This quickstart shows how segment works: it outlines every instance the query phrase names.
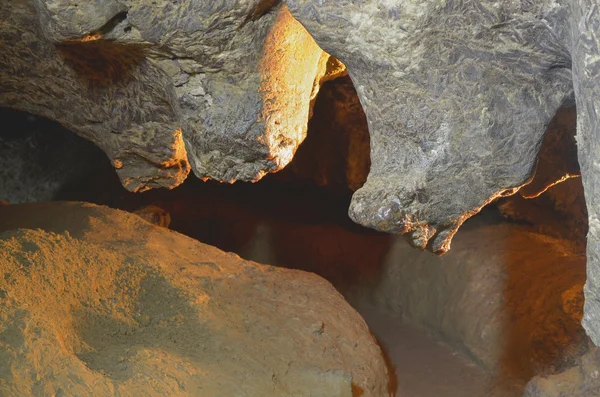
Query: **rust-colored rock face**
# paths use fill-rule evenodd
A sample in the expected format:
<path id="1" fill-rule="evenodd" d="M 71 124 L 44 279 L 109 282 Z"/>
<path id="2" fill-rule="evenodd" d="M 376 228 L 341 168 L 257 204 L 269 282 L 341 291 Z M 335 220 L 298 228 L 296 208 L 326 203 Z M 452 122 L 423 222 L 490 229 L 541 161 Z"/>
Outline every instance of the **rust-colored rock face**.
<path id="1" fill-rule="evenodd" d="M 149 224 L 135 215 L 94 205 L 62 203 L 0 207 L 0 354 L 0 394 L 7 397 L 49 395 L 105 396 L 116 394 L 159 396 L 265 396 L 388 397 L 388 375 L 381 352 L 363 320 L 326 281 L 310 273 L 275 268 L 247 261 L 163 228 Z"/>

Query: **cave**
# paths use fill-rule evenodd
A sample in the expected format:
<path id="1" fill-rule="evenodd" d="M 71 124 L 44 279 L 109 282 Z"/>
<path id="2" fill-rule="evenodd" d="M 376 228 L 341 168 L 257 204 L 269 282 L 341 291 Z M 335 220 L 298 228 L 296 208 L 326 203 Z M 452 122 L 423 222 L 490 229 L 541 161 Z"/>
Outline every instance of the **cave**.
<path id="1" fill-rule="evenodd" d="M 252 0 L 247 2 L 187 2 L 18 0 L 0 5 L 0 379 L 0 396 L 148 396 L 497 397 L 600 397 L 600 314 L 597 283 L 595 140 L 598 132 L 598 7 L 583 0 L 564 0 L 551 6 L 541 2 L 452 2 L 418 4 L 383 1 Z"/>

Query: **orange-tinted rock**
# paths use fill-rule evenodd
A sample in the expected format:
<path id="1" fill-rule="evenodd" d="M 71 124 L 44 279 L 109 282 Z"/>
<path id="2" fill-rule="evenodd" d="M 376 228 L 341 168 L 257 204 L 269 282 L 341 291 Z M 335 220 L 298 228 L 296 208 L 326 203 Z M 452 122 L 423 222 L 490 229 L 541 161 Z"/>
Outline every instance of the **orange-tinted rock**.
<path id="1" fill-rule="evenodd" d="M 4 396 L 69 395 L 88 396 L 111 395 L 115 393 L 156 396 L 184 395 L 207 396 L 292 396 L 303 395 L 351 397 L 357 394 L 367 397 L 388 397 L 388 376 L 381 352 L 363 320 L 326 281 L 310 273 L 275 268 L 247 261 L 166 229 L 152 225 L 129 213 L 77 202 L 0 207 L 0 309 L 0 394 Z"/>

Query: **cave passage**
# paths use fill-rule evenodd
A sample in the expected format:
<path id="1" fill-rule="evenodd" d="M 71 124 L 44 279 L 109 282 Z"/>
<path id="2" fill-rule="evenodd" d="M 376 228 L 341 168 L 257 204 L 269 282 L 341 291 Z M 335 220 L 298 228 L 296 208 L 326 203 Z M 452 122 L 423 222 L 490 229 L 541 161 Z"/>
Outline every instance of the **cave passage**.
<path id="1" fill-rule="evenodd" d="M 353 192 L 364 183 L 369 169 L 369 142 L 366 121 L 350 79 L 345 77 L 326 83 L 321 89 L 306 138 L 289 167 L 254 184 L 239 182 L 231 185 L 191 178 L 175 189 L 132 193 L 124 190 L 109 161 L 100 150 L 50 121 L 5 108 L 0 111 L 5 126 L 0 134 L 0 157 L 4 165 L 0 177 L 0 199 L 12 204 L 35 201 L 84 201 L 136 213 L 147 220 L 226 251 L 260 263 L 316 273 L 330 282 L 363 315 L 386 354 L 393 389 L 400 395 L 417 397 L 520 396 L 531 377 L 564 372 L 587 350 L 588 342 L 581 323 L 585 274 L 585 240 L 587 216 L 580 177 L 551 187 L 552 172 L 577 176 L 578 170 L 573 148 L 569 156 L 558 162 L 556 146 L 573 141 L 574 109 L 562 108 L 550 127 L 541 153 L 536 180 L 524 194 L 499 199 L 466 223 L 456 236 L 451 252 L 441 257 L 411 248 L 404 238 L 367 229 L 352 222 L 346 214 Z M 550 164 L 562 164 L 559 170 L 550 170 Z"/>

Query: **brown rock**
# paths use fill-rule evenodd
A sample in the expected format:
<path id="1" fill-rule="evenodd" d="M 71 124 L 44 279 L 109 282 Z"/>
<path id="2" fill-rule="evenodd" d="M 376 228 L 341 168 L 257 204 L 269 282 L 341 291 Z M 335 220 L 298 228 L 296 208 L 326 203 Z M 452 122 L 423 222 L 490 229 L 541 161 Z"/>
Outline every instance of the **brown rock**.
<path id="1" fill-rule="evenodd" d="M 470 221 L 456 237 L 453 250 L 442 258 L 412 249 L 403 241 L 398 239 L 391 247 L 384 265 L 379 283 L 373 286 L 373 300 L 378 307 L 388 308 L 390 312 L 441 337 L 446 342 L 467 354 L 483 367 L 497 374 L 500 382 L 518 380 L 525 382 L 535 375 L 565 370 L 582 352 L 586 338 L 581 323 L 583 308 L 583 285 L 585 281 L 585 256 L 581 247 L 567 240 L 540 234 L 533 227 L 499 222 L 487 214 L 491 220 L 481 216 Z"/>
<path id="2" fill-rule="evenodd" d="M 143 221 L 136 215 L 79 202 L 0 207 L 0 297 L 4 303 L 0 306 L 0 396 L 64 395 L 93 396 L 115 395 L 274 396 L 388 396 L 386 368 L 380 351 L 363 320 L 326 281 L 310 273 L 259 265 Z"/>

